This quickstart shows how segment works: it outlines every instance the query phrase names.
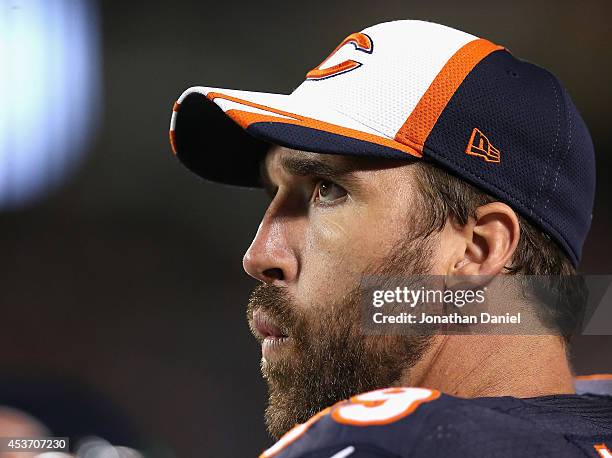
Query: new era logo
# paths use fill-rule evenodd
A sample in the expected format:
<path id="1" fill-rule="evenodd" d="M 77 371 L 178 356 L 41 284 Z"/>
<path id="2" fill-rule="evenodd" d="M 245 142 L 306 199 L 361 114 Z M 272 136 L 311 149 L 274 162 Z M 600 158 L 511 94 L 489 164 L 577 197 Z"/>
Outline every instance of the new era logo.
<path id="1" fill-rule="evenodd" d="M 487 162 L 500 163 L 500 151 L 492 145 L 486 136 L 478 129 L 474 128 L 465 152 L 469 155 L 481 157 Z"/>

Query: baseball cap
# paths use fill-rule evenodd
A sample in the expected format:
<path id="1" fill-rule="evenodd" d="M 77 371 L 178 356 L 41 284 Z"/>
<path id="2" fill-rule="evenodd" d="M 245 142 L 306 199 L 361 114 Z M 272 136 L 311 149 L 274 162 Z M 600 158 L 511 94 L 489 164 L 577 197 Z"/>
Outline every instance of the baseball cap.
<path id="1" fill-rule="evenodd" d="M 564 87 L 550 72 L 515 57 L 506 49 L 489 41 L 449 27 L 425 21 L 399 20 L 375 25 L 346 37 L 323 62 L 308 72 L 304 81 L 291 94 L 282 94 L 198 86 L 187 89 L 174 105 L 170 128 L 170 139 L 174 153 L 188 168 L 205 179 L 233 185 L 259 187 L 259 163 L 272 144 L 310 152 L 430 161 L 508 204 L 557 242 L 575 265 L 579 262 L 583 243 L 590 228 L 595 186 L 595 163 L 593 145 L 586 126 Z"/>

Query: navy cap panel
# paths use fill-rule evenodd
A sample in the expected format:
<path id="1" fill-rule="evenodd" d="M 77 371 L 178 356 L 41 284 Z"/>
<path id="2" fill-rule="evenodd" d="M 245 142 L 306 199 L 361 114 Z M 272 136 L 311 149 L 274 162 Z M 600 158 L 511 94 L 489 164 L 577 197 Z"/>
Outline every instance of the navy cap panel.
<path id="1" fill-rule="evenodd" d="M 563 247 L 574 264 L 579 260 L 588 220 L 592 209 L 594 172 L 588 164 L 580 170 L 579 162 L 593 161 L 592 145 L 587 143 L 578 121 L 567 104 L 569 99 L 555 78 L 548 72 L 532 64 L 516 59 L 508 51 L 496 51 L 481 61 L 464 80 L 445 108 L 424 144 L 424 154 L 479 187 L 506 202 L 546 232 Z M 492 154 L 487 161 L 483 155 L 475 155 L 478 146 L 499 151 L 499 162 Z M 566 192 L 573 188 L 582 201 L 582 205 L 567 199 Z M 476 140 L 481 143 L 466 151 L 476 129 Z M 572 129 L 579 129 L 570 140 Z"/>
<path id="2" fill-rule="evenodd" d="M 321 130 L 305 126 L 278 122 L 256 122 L 248 126 L 247 132 L 260 139 L 293 149 L 326 154 L 337 154 L 395 159 L 414 160 L 414 157 L 402 151 L 389 147 L 366 141 Z"/>
<path id="3" fill-rule="evenodd" d="M 596 175 L 594 150 L 590 134 L 584 122 L 567 92 L 563 91 L 565 101 L 567 120 L 567 143 L 565 150 L 561 152 L 561 160 L 552 178 L 552 183 L 545 201 L 541 203 L 541 212 L 554 211 L 554 207 L 550 209 L 550 202 L 555 202 L 560 214 L 568 216 L 564 218 L 557 218 L 557 224 L 563 234 L 581 250 L 583 241 L 586 237 L 591 225 L 595 191 L 595 179 Z"/>

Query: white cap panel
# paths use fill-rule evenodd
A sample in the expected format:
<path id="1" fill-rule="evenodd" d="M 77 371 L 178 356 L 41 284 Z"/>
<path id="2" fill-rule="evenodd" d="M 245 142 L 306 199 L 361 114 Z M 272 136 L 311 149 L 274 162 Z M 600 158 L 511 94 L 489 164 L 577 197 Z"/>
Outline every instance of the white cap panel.
<path id="1" fill-rule="evenodd" d="M 330 107 L 392 138 L 404 123 L 439 72 L 453 55 L 462 47 L 478 37 L 442 25 L 421 21 L 404 20 L 384 23 L 367 28 L 361 31 L 370 37 L 373 43 L 372 54 L 358 50 L 349 42 L 338 51 L 339 57 L 332 56 L 324 68 L 348 59 L 361 63 L 360 67 L 342 74 L 319 80 L 306 80 L 293 92 L 294 96 L 309 98 L 314 97 L 327 100 Z M 413 46 L 414 41 L 426 42 L 426 46 Z"/>

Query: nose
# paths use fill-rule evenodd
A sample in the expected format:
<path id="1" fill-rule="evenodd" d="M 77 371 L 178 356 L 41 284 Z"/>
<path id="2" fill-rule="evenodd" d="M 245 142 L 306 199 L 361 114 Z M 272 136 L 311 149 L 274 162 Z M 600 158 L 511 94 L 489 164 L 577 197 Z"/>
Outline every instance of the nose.
<path id="1" fill-rule="evenodd" d="M 243 268 L 250 276 L 262 282 L 279 286 L 285 286 L 296 279 L 298 268 L 298 263 L 294 249 L 291 245 L 289 238 L 289 223 L 286 218 L 266 214 L 263 219 L 254 238 L 243 259 Z"/>

